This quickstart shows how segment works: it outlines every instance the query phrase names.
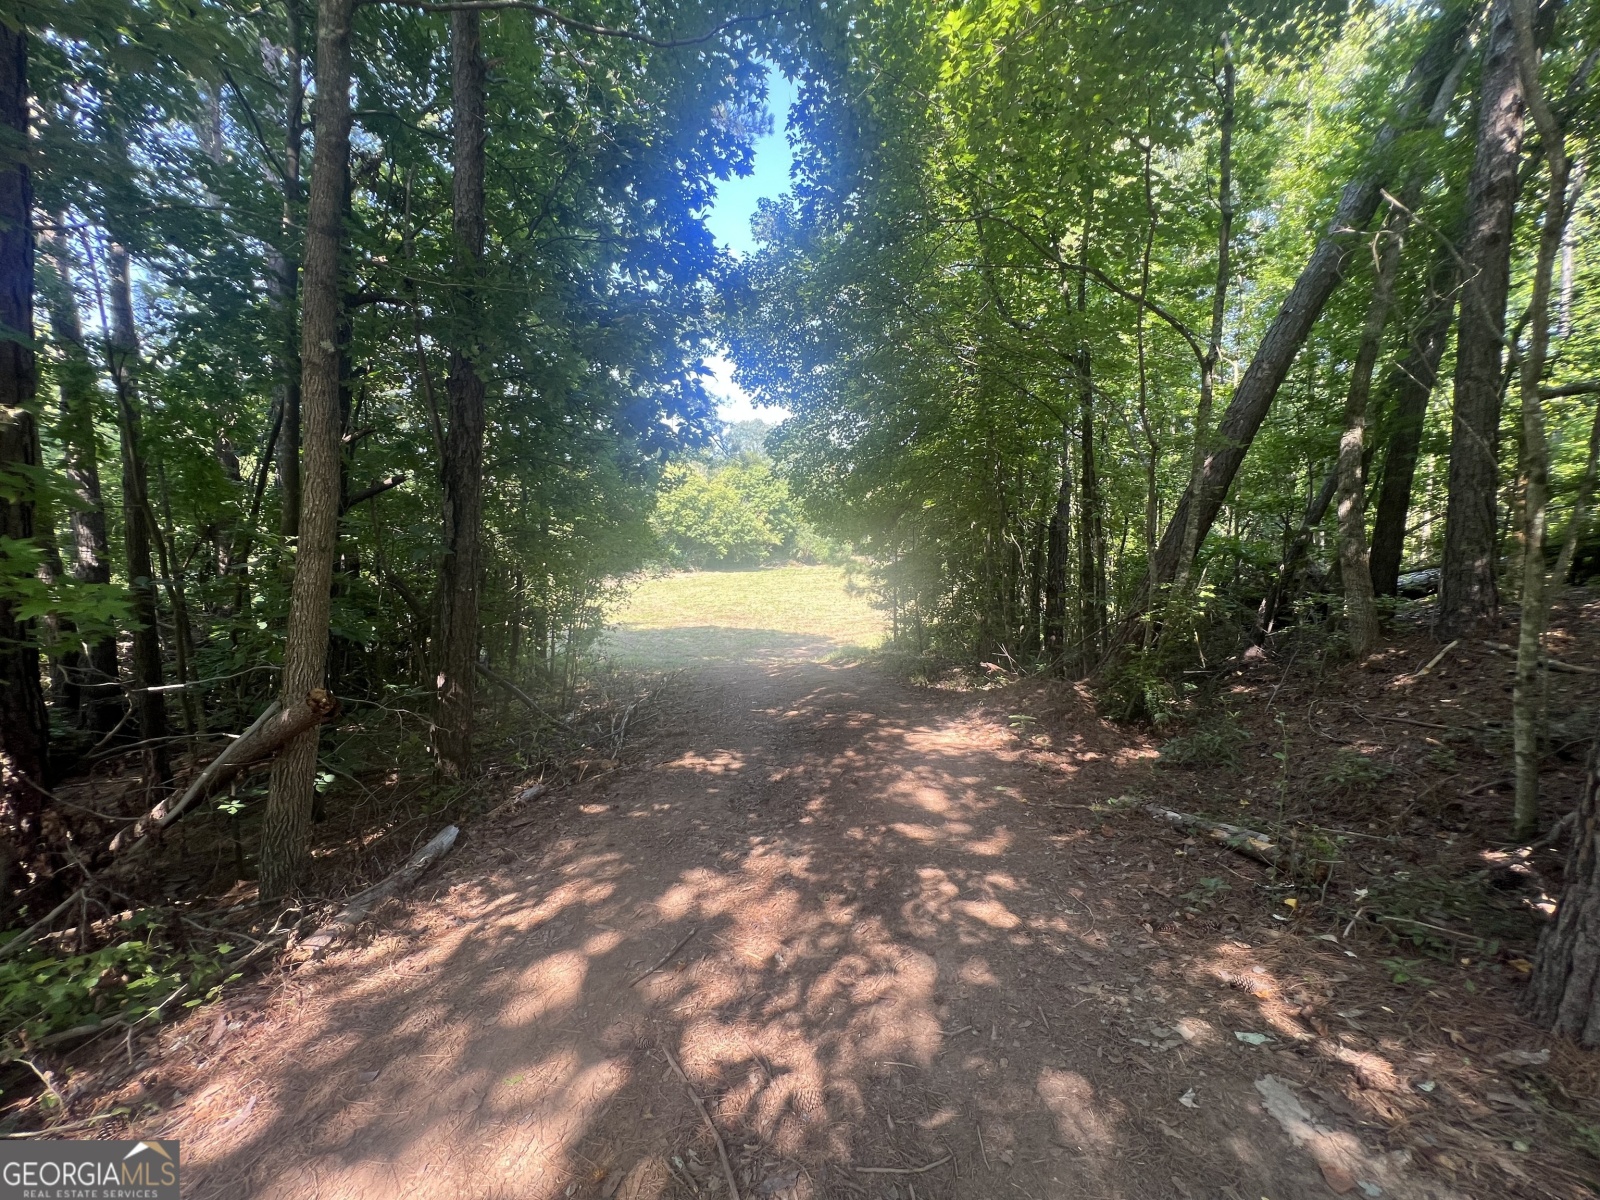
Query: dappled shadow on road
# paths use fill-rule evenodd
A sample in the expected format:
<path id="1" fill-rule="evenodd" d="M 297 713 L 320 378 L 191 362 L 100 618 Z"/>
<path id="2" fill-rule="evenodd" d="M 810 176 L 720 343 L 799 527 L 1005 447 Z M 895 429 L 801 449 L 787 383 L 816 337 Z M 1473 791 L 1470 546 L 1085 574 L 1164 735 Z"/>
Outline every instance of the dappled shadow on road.
<path id="1" fill-rule="evenodd" d="M 666 1056 L 675 1055 L 724 1136 L 741 1191 L 766 1196 L 1170 1196 L 1175 1153 L 1195 1194 L 1221 1194 L 1233 1179 L 1298 1195 L 1305 1179 L 1239 1132 L 1239 1112 L 1194 1113 L 1186 1134 L 1147 1113 L 1152 1091 L 1181 1091 L 1171 1080 L 1138 1078 L 1107 1035 L 1135 998 L 1160 1000 L 1182 969 L 1133 923 L 1112 918 L 1093 881 L 1109 859 L 1123 879 L 1139 870 L 1041 806 L 1005 732 L 966 718 L 952 700 L 899 688 L 864 670 L 803 667 L 751 672 L 725 723 L 706 722 L 667 760 L 567 796 L 547 827 L 473 830 L 435 905 L 414 905 L 366 946 L 304 971 L 283 990 L 267 1033 L 223 1045 L 210 1088 L 197 1094 L 167 1133 L 184 1138 L 191 1197 L 453 1198 L 725 1195 L 717 1153 Z"/>

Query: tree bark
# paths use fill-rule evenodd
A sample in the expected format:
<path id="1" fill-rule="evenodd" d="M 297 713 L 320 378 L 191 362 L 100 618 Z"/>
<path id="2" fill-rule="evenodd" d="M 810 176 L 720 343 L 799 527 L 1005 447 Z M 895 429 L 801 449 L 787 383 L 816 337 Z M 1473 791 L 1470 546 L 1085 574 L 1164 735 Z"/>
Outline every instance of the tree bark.
<path id="1" fill-rule="evenodd" d="M 1366 435 L 1372 378 L 1381 347 L 1393 293 L 1393 287 L 1409 218 L 1396 209 L 1385 223 L 1379 236 L 1386 240 L 1378 253 L 1373 288 L 1348 387 L 1337 464 L 1338 492 L 1338 544 L 1348 644 L 1356 658 L 1364 658 L 1377 648 L 1380 633 L 1368 557 L 1365 514 L 1365 475 Z"/>
<path id="2" fill-rule="evenodd" d="M 35 409 L 37 378 L 32 346 L 34 265 L 31 179 L 24 151 L 28 141 L 27 39 L 21 29 L 0 21 L 0 119 L 7 141 L 0 163 L 0 329 L 10 336 L 0 336 L 0 471 L 33 471 L 42 465 Z M 39 651 L 31 622 L 20 620 L 9 601 L 0 596 L 0 836 L 12 861 L 27 858 L 39 841 L 48 753 L 48 725 L 41 684 Z M 34 539 L 34 506 L 30 488 L 21 494 L 0 492 L 0 536 L 26 542 Z M 0 863 L 0 893 L 10 894 L 12 862 Z"/>
<path id="3" fill-rule="evenodd" d="M 1524 129 L 1524 95 L 1517 62 L 1510 0 L 1496 0 L 1491 15 L 1478 102 L 1478 123 L 1475 156 L 1469 182 L 1466 229 L 1461 251 L 1466 267 L 1460 300 L 1439 622 L 1441 637 L 1463 636 L 1497 611 L 1496 506 L 1505 323 L 1519 167 Z"/>
<path id="4" fill-rule="evenodd" d="M 1552 580 L 1558 590 L 1566 586 L 1579 540 L 1586 525 L 1596 486 L 1597 471 L 1600 467 L 1600 401 L 1597 401 L 1590 431 L 1585 468 L 1581 476 L 1568 519 L 1556 565 L 1552 573 Z"/>
<path id="5" fill-rule="evenodd" d="M 1427 411 L 1454 316 L 1459 271 L 1453 255 L 1445 249 L 1436 260 L 1430 289 L 1404 359 L 1391 371 L 1385 389 L 1391 396 L 1383 471 L 1375 510 L 1369 565 L 1375 594 L 1383 597 L 1397 594 L 1416 466 Z"/>
<path id="6" fill-rule="evenodd" d="M 1600 1045 L 1600 736 L 1591 750 L 1564 875 L 1564 887 L 1553 923 L 1542 930 L 1525 1005 L 1529 1017 L 1540 1026 L 1590 1047 Z"/>
<path id="7" fill-rule="evenodd" d="M 1102 652 L 1104 628 L 1106 620 L 1105 534 L 1096 458 L 1091 355 L 1088 347 L 1082 347 L 1077 356 L 1079 395 L 1080 498 L 1079 509 L 1079 578 L 1081 639 L 1080 656 L 1085 674 L 1092 669 Z"/>
<path id="8" fill-rule="evenodd" d="M 1326 231 L 1275 316 L 1219 424 L 1204 464 L 1200 488 L 1189 487 L 1172 515 L 1123 626 L 1119 643 L 1128 641 L 1155 592 L 1174 580 L 1182 557 L 1191 504 L 1198 504 L 1193 544 L 1197 550 L 1217 516 L 1241 464 L 1299 350 L 1340 278 L 1354 243 L 1350 231 L 1364 229 L 1377 208 L 1383 183 L 1392 169 L 1389 158 L 1396 141 L 1418 113 L 1431 109 L 1442 87 L 1451 86 L 1450 64 L 1466 31 L 1469 14 L 1464 7 L 1443 16 L 1403 87 L 1403 97 L 1393 117 L 1375 137 L 1370 169 L 1347 185 Z"/>
<path id="9" fill-rule="evenodd" d="M 129 583 L 132 636 L 131 669 L 140 740 L 147 743 L 142 760 L 147 786 L 160 786 L 170 780 L 172 772 L 166 740 L 168 727 L 162 686 L 163 674 L 159 634 L 157 582 L 152 561 L 153 518 L 149 502 L 147 469 L 143 454 L 138 385 L 139 348 L 133 310 L 129 257 L 123 245 L 112 243 L 108 267 L 112 319 L 107 360 L 116 396 L 121 447 L 125 553 Z"/>
<path id="10" fill-rule="evenodd" d="M 51 323 L 51 335 L 61 359 L 56 368 L 60 397 L 63 468 L 72 496 L 70 515 L 71 546 L 68 572 L 78 582 L 107 586 L 111 581 L 109 536 L 100 480 L 95 415 L 97 396 L 94 369 L 83 334 L 65 238 L 59 234 L 50 241 L 50 273 L 43 291 Z M 75 672 L 80 703 L 77 717 L 82 726 L 104 736 L 119 720 L 119 703 L 114 689 L 120 679 L 116 637 L 108 632 L 88 645 L 68 667 Z"/>
<path id="11" fill-rule="evenodd" d="M 271 253 L 269 286 L 280 323 L 277 370 L 279 375 L 278 411 L 280 416 L 276 452 L 280 489 L 280 530 L 286 538 L 294 538 L 298 532 L 301 485 L 300 472 L 301 437 L 301 367 L 297 339 L 298 264 L 293 254 L 299 203 L 304 106 L 301 0 L 287 0 L 287 75 L 286 126 L 282 214 L 280 220 L 280 245 Z"/>
<path id="12" fill-rule="evenodd" d="M 481 273 L 486 229 L 484 167 L 485 70 L 478 12 L 458 11 L 451 14 L 454 179 L 453 184 L 453 219 L 458 276 L 461 281 L 447 387 L 449 422 L 443 459 L 444 547 L 439 592 L 440 609 L 434 745 L 440 769 L 448 777 L 462 778 L 471 772 L 474 690 L 478 643 L 478 593 L 481 562 L 482 478 L 485 387 L 476 362 L 481 352 L 481 319 L 476 284 Z"/>
<path id="13" fill-rule="evenodd" d="M 1539 820 L 1539 763 L 1545 723 L 1543 681 L 1540 669 L 1549 609 L 1545 548 L 1550 462 L 1541 391 L 1550 338 L 1550 308 L 1554 269 L 1565 237 L 1570 166 L 1565 150 L 1564 128 L 1547 103 L 1540 82 L 1532 0 L 1509 0 L 1514 34 L 1516 64 L 1527 104 L 1539 132 L 1549 179 L 1529 305 L 1527 345 L 1520 362 L 1523 498 L 1523 580 L 1512 712 L 1515 786 L 1513 832 L 1519 839 L 1536 833 Z"/>
<path id="14" fill-rule="evenodd" d="M 1044 645 L 1046 657 L 1053 669 L 1060 670 L 1064 658 L 1066 642 L 1067 589 L 1072 497 L 1072 479 L 1070 455 L 1072 432 L 1069 423 L 1063 421 L 1059 483 L 1054 506 L 1050 517 L 1047 531 L 1044 615 Z"/>
<path id="15" fill-rule="evenodd" d="M 338 520 L 340 452 L 338 336 L 342 309 L 340 288 L 345 179 L 350 143 L 350 49 L 353 0 L 319 0 L 314 157 L 306 224 L 303 281 L 301 361 L 302 448 L 300 510 L 281 694 L 285 709 L 324 684 L 329 637 L 330 597 Z M 263 897 L 276 898 L 298 887 L 305 870 L 319 736 L 315 726 L 292 740 L 274 762 L 262 834 L 260 891 Z"/>

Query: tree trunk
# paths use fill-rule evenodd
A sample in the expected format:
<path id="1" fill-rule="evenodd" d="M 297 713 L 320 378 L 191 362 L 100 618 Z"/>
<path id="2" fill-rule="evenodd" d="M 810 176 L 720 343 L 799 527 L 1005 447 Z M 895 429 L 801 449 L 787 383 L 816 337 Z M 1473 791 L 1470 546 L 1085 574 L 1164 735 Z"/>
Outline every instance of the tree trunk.
<path id="1" fill-rule="evenodd" d="M 316 67 L 315 145 L 304 249 L 301 360 L 302 450 L 299 522 L 281 694 L 285 709 L 324 685 L 339 498 L 339 337 L 345 176 L 350 145 L 350 47 L 353 0 L 319 0 Z M 274 762 L 262 834 L 260 891 L 263 897 L 279 897 L 297 887 L 305 870 L 319 736 L 316 727 L 294 738 Z"/>
<path id="2" fill-rule="evenodd" d="M 1554 922 L 1542 931 L 1525 1004 L 1528 1017 L 1541 1026 L 1590 1047 L 1600 1046 L 1600 736 L 1592 748 L 1564 874 L 1564 886 Z"/>
<path id="3" fill-rule="evenodd" d="M 147 470 L 142 451 L 142 434 L 137 379 L 139 349 L 133 311 L 129 257 L 124 247 L 114 243 L 110 250 L 109 272 L 112 325 L 107 357 L 116 395 L 121 448 L 125 546 L 132 621 L 132 682 L 140 739 L 144 742 L 143 765 L 147 787 L 163 786 L 171 777 L 166 710 L 162 691 L 163 675 L 158 619 L 158 594 L 152 559 L 153 520 L 149 502 Z"/>
<path id="4" fill-rule="evenodd" d="M 1568 519 L 1556 565 L 1552 573 L 1552 580 L 1558 590 L 1566 586 L 1579 540 L 1586 525 L 1596 486 L 1597 471 L 1600 467 L 1600 401 L 1597 401 L 1590 431 L 1585 468 L 1581 476 Z"/>
<path id="5" fill-rule="evenodd" d="M 1322 522 L 1337 490 L 1339 479 L 1339 470 L 1337 466 L 1325 476 L 1317 493 L 1311 498 L 1301 522 L 1285 551 L 1280 567 L 1258 610 L 1256 626 L 1256 638 L 1258 642 L 1275 629 L 1277 613 L 1282 605 L 1284 593 L 1309 544 L 1313 532 Z"/>
<path id="6" fill-rule="evenodd" d="M 300 469 L 301 437 L 301 368 L 297 339 L 297 315 L 298 265 L 291 256 L 299 205 L 304 104 L 301 0 L 287 0 L 287 90 L 285 151 L 280 244 L 270 255 L 269 289 L 280 322 L 277 370 L 279 375 L 277 460 L 280 488 L 280 530 L 285 538 L 293 539 L 298 531 L 301 488 Z"/>
<path id="7" fill-rule="evenodd" d="M 1072 433 L 1070 425 L 1064 421 L 1062 431 L 1060 474 L 1057 494 L 1047 531 L 1044 615 L 1044 645 L 1046 657 L 1054 670 L 1062 670 L 1066 644 L 1067 589 L 1072 487 L 1070 448 Z"/>
<path id="8" fill-rule="evenodd" d="M 1541 388 L 1548 355 L 1552 283 L 1568 220 L 1567 193 L 1570 165 L 1565 150 L 1564 129 L 1546 102 L 1539 76 L 1539 55 L 1534 36 L 1534 15 L 1530 0 L 1510 0 L 1518 74 L 1539 134 L 1550 177 L 1528 309 L 1528 339 L 1520 364 L 1524 541 L 1522 597 L 1512 710 L 1515 790 L 1513 836 L 1528 837 L 1536 832 L 1539 820 L 1539 763 L 1545 723 L 1543 681 L 1541 673 L 1542 643 L 1549 615 L 1545 542 L 1549 489 L 1550 454 L 1546 436 Z"/>
<path id="9" fill-rule="evenodd" d="M 1453 412 L 1439 623 L 1442 636 L 1459 637 L 1496 612 L 1496 521 L 1498 437 L 1502 397 L 1505 318 L 1524 119 L 1523 87 L 1517 64 L 1510 0 L 1497 0 L 1491 14 L 1478 103 L 1478 128 L 1474 163 L 1470 174 L 1465 238 L 1460 249 L 1465 265 L 1458 323 Z"/>
<path id="10" fill-rule="evenodd" d="M 1231 183 L 1236 69 L 1227 34 L 1223 35 L 1223 78 L 1220 88 L 1220 133 L 1218 202 L 1219 214 L 1217 266 L 1213 290 L 1211 320 L 1207 347 L 1200 363 L 1200 384 L 1188 494 L 1204 495 L 1208 462 L 1210 427 L 1214 409 L 1216 372 L 1220 361 L 1230 270 L 1231 232 L 1234 208 Z M 1203 505 L 1191 505 L 1185 516 L 1180 553 L 1172 576 L 1180 605 L 1190 571 L 1204 535 L 1201 525 Z"/>
<path id="11" fill-rule="evenodd" d="M 60 395 L 63 470 L 71 491 L 69 574 L 78 582 L 107 586 L 111 582 L 109 534 L 100 481 L 95 413 L 97 394 L 94 369 L 84 339 L 64 235 L 51 241 L 51 263 L 44 296 L 51 320 L 51 335 L 62 360 L 55 367 Z M 111 732 L 120 717 L 117 691 L 119 669 L 116 637 L 108 632 L 88 645 L 69 669 L 75 670 L 80 706 L 77 716 L 81 726 L 101 735 Z"/>
<path id="12" fill-rule="evenodd" d="M 1405 213 L 1395 209 L 1384 224 L 1381 235 L 1386 241 L 1378 254 L 1373 289 L 1348 386 L 1338 458 L 1338 544 L 1348 644 L 1359 660 L 1377 648 L 1380 632 L 1368 559 L 1365 513 L 1365 481 L 1366 433 L 1372 377 L 1380 351 L 1392 299 L 1393 285 L 1409 220 Z"/>
<path id="13" fill-rule="evenodd" d="M 475 284 L 481 272 L 485 237 L 484 150 L 485 72 L 478 12 L 458 11 L 451 14 L 454 179 L 453 184 L 453 218 L 459 293 L 447 388 L 449 423 L 443 459 L 444 548 L 439 591 L 440 609 L 434 745 L 440 769 L 447 777 L 462 778 L 471 772 L 475 670 L 478 644 L 478 593 L 481 564 L 482 474 L 485 387 L 476 362 L 481 352 L 480 312 Z"/>
<path id="14" fill-rule="evenodd" d="M 1403 87 L 1403 97 L 1392 120 L 1384 125 L 1375 138 L 1370 169 L 1347 185 L 1327 229 L 1266 332 L 1210 443 L 1215 447 L 1205 460 L 1201 488 L 1188 488 L 1168 522 L 1150 568 L 1122 628 L 1120 641 L 1127 641 L 1155 591 L 1174 580 L 1186 540 L 1198 547 L 1216 518 L 1242 462 L 1301 346 L 1340 278 L 1355 241 L 1349 232 L 1366 227 L 1379 203 L 1381 187 L 1393 166 L 1388 160 L 1397 139 L 1419 112 L 1431 109 L 1441 88 L 1451 86 L 1450 64 L 1467 26 L 1469 12 L 1463 8 L 1443 16 Z M 1194 539 L 1186 538 L 1191 502 L 1199 504 Z"/>
<path id="15" fill-rule="evenodd" d="M 1082 643 L 1080 653 L 1084 674 L 1092 669 L 1101 654 L 1106 614 L 1104 523 L 1099 489 L 1094 432 L 1093 393 L 1090 350 L 1085 346 L 1077 354 L 1080 428 L 1079 581 Z"/>
<path id="16" fill-rule="evenodd" d="M 1369 563 L 1375 595 L 1390 596 L 1397 594 L 1417 458 L 1426 416 L 1455 309 L 1455 297 L 1459 272 L 1453 255 L 1447 249 L 1439 254 L 1432 277 L 1432 284 L 1406 354 L 1397 367 L 1391 370 L 1385 390 L 1391 395 L 1383 472 L 1374 517 Z"/>
<path id="17" fill-rule="evenodd" d="M 27 43 L 25 34 L 7 22 L 0 22 L 0 127 L 11 142 L 0 161 L 0 326 L 17 334 L 0 339 L 0 472 L 33 472 L 42 466 L 35 411 L 37 376 L 32 346 L 34 257 L 32 237 L 32 190 L 27 160 L 19 149 L 28 145 Z M 48 726 L 40 676 L 40 656 L 31 622 L 20 620 L 9 601 L 0 596 L 0 835 L 8 862 L 0 862 L 0 895 L 11 893 L 13 863 L 29 856 L 39 840 L 48 752 Z M 32 490 L 15 491 L 0 491 L 0 536 L 27 542 L 35 536 Z"/>

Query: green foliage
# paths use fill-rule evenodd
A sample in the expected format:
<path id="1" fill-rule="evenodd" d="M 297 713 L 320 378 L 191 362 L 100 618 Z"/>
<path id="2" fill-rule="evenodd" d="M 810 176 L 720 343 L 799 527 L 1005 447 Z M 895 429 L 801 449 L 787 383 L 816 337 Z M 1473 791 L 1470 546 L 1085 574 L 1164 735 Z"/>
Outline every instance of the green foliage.
<path id="1" fill-rule="evenodd" d="M 1336 790 L 1355 790 L 1372 787 L 1393 774 L 1394 768 L 1389 764 L 1378 761 L 1363 753 L 1346 748 L 1338 751 L 1320 777 L 1320 782 L 1326 787 Z"/>
<path id="2" fill-rule="evenodd" d="M 671 563 L 678 566 L 752 566 L 778 558 L 805 557 L 816 547 L 784 483 L 764 460 L 750 454 L 712 466 L 679 462 L 667 467 L 651 523 Z"/>
<path id="3" fill-rule="evenodd" d="M 1164 662 L 1165 656 L 1151 650 L 1140 650 L 1126 656 L 1101 681 L 1097 692 L 1100 709 L 1111 719 L 1147 721 L 1159 727 L 1174 719 L 1192 690 L 1192 685 L 1176 682 Z"/>
<path id="4" fill-rule="evenodd" d="M 49 1034 L 89 1024 L 102 1024 L 119 1018 L 130 1023 L 142 1019 L 167 1002 L 180 987 L 188 984 L 189 1007 L 213 997 L 227 977 L 226 958 L 234 948 L 224 942 L 208 950 L 170 948 L 161 934 L 158 917 L 147 909 L 120 923 L 112 932 L 113 942 L 91 952 L 62 956 L 37 950 L 0 962 L 0 1035 L 15 1045 L 21 1039 L 35 1041 Z"/>
<path id="5" fill-rule="evenodd" d="M 1229 766 L 1236 764 L 1239 749 L 1249 738 L 1249 732 L 1239 724 L 1234 714 L 1224 713 L 1199 726 L 1191 732 L 1171 738 L 1161 746 L 1158 764 L 1163 766 L 1210 768 Z"/>

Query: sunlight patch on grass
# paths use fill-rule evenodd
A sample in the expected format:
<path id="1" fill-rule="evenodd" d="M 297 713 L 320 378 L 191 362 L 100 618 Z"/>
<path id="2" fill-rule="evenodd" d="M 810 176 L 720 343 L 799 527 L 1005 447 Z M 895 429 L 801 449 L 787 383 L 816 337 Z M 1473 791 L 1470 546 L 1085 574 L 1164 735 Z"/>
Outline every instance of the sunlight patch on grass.
<path id="1" fill-rule="evenodd" d="M 881 642 L 885 633 L 884 616 L 870 605 L 865 594 L 850 590 L 845 569 L 832 566 L 790 566 L 760 570 L 680 572 L 644 578 L 613 615 L 600 651 L 611 658 L 632 663 L 679 667 L 710 662 L 800 660 L 834 657 L 848 648 L 871 649 Z"/>

